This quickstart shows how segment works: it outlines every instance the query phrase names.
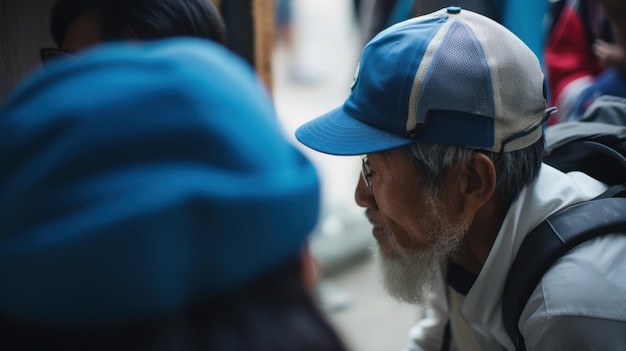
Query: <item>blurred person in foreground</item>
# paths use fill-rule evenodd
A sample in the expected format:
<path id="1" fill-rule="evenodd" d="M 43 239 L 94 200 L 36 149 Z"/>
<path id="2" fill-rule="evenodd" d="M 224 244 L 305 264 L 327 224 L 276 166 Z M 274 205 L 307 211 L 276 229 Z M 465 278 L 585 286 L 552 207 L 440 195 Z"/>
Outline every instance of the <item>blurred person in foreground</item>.
<path id="1" fill-rule="evenodd" d="M 362 174 L 358 181 L 355 198 L 372 224 L 386 288 L 391 295 L 403 301 L 426 306 L 425 317 L 411 329 L 408 350 L 514 350 L 515 346 L 503 323 L 501 297 L 510 266 L 524 237 L 549 215 L 572 204 L 590 199 L 607 189 L 604 184 L 580 172 L 565 174 L 541 162 L 544 145 L 543 124 L 555 109 L 547 108 L 543 74 L 538 59 L 522 41 L 501 25 L 486 17 L 458 7 L 449 7 L 433 13 L 402 22 L 383 31 L 365 46 L 350 96 L 342 106 L 308 122 L 296 130 L 296 139 L 312 149 L 333 155 L 363 155 Z M 518 325 L 528 350 L 613 350 L 626 348 L 626 274 L 626 235 L 606 235 L 571 250 L 546 273 L 526 304 Z"/>
<path id="2" fill-rule="evenodd" d="M 622 0 L 562 0 L 551 3 L 551 18 L 544 53 L 551 100 L 558 106 L 559 112 L 550 119 L 549 124 L 583 119 L 586 111 L 599 97 L 608 96 L 626 98 L 626 11 L 626 3 Z"/>
<path id="3" fill-rule="evenodd" d="M 208 39 L 224 45 L 226 41 L 226 28 L 219 11 L 210 0 L 57 0 L 50 11 L 50 31 L 57 48 L 41 48 L 41 58 L 45 62 L 59 56 L 72 57 L 76 52 L 102 42 L 122 40 L 130 41 L 158 39 L 177 36 L 192 36 Z"/>
<path id="4" fill-rule="evenodd" d="M 0 281 L 0 350 L 344 350 L 343 345 L 318 309 L 307 286 L 301 253 L 319 215 L 319 186 L 315 168 L 282 134 L 268 93 L 249 65 L 221 46 L 202 39 L 180 38 L 128 46 L 122 43 L 107 44 L 81 54 L 79 60 L 59 60 L 31 75 L 8 97 L 0 111 L 0 213 Z"/>

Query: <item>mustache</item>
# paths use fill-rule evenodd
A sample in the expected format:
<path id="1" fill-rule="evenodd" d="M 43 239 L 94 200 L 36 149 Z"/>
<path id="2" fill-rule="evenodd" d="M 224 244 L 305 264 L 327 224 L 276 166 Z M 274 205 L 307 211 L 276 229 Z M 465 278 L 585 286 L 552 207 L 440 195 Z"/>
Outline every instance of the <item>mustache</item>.
<path id="1" fill-rule="evenodd" d="M 375 220 L 373 214 L 372 216 L 371 210 L 368 209 L 364 211 L 365 216 L 370 223 L 371 224 L 375 226 L 377 225 L 377 221 Z"/>

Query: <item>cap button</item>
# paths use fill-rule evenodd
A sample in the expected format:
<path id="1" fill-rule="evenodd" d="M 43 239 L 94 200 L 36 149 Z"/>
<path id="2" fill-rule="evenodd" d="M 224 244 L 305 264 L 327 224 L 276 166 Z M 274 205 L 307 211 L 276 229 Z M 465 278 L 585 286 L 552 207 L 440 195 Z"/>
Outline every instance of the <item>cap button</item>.
<path id="1" fill-rule="evenodd" d="M 451 6 L 447 8 L 447 13 L 452 14 L 459 14 L 461 12 L 461 8 L 457 6 Z"/>

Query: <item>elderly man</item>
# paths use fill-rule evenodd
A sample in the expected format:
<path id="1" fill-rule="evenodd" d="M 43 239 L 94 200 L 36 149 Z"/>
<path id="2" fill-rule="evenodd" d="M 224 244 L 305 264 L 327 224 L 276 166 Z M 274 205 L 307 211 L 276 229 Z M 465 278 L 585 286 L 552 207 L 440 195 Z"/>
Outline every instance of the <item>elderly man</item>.
<path id="1" fill-rule="evenodd" d="M 525 236 L 549 215 L 572 204 L 587 200 L 602 192 L 607 186 L 584 174 L 565 174 L 541 162 L 544 140 L 542 125 L 555 109 L 547 109 L 543 75 L 537 58 L 523 42 L 502 26 L 484 16 L 456 7 L 450 7 L 431 14 L 402 22 L 380 33 L 364 49 L 351 94 L 343 106 L 305 124 L 295 132 L 298 140 L 312 149 L 334 155 L 363 155 L 363 172 L 356 189 L 356 202 L 365 209 L 376 239 L 387 291 L 401 300 L 418 304 L 427 303 L 427 320 L 422 320 L 413 328 L 410 350 L 441 350 L 443 345 L 458 350 L 511 350 L 516 347 L 503 326 L 501 296 L 509 268 Z M 527 348 L 534 350 L 618 349 L 626 348 L 626 236 L 608 235 L 588 242 L 571 251 L 545 274 L 524 309 L 518 325 Z"/>

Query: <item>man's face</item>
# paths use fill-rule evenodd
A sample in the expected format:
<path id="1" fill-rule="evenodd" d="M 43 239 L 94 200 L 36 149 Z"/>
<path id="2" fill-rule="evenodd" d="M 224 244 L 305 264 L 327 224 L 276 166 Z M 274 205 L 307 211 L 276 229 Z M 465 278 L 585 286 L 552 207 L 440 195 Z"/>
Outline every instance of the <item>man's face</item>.
<path id="1" fill-rule="evenodd" d="M 356 190 L 356 202 L 361 206 L 366 208 L 366 215 L 373 225 L 373 234 L 377 241 L 377 250 L 383 272 L 386 288 L 392 296 L 411 303 L 422 303 L 433 282 L 439 277 L 440 264 L 452 253 L 459 249 L 468 226 L 461 216 L 454 218 L 451 214 L 458 201 L 447 195 L 445 179 L 441 195 L 421 186 L 419 175 L 409 156 L 401 148 L 368 155 L 369 167 L 371 171 L 372 189 L 368 189 L 361 177 Z"/>

